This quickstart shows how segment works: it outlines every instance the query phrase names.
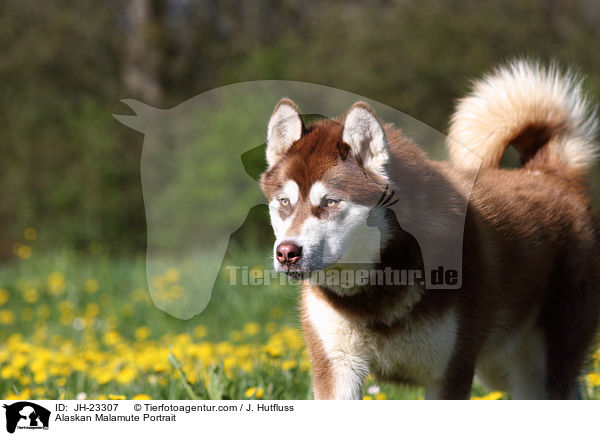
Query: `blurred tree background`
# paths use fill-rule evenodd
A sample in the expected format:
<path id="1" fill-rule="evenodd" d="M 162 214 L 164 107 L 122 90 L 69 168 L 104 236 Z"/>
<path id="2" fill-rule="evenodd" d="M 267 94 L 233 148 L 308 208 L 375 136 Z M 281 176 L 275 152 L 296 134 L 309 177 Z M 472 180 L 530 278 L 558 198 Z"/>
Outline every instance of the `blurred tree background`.
<path id="1" fill-rule="evenodd" d="M 546 61 L 555 60 L 586 75 L 585 86 L 596 101 L 600 96 L 600 3 L 593 0 L 495 0 L 483 2 L 475 0 L 280 1 L 207 0 L 53 1 L 4 0 L 0 5 L 0 131 L 2 135 L 0 169 L 0 259 L 10 257 L 25 228 L 36 228 L 44 246 L 85 248 L 100 243 L 111 252 L 139 252 L 145 249 L 145 218 L 139 170 L 143 136 L 118 123 L 110 113 L 128 113 L 118 99 L 131 97 L 167 109 L 209 89 L 242 81 L 272 79 L 304 81 L 339 88 L 380 101 L 445 132 L 454 100 L 465 92 L 471 79 L 513 56 L 531 56 Z"/>

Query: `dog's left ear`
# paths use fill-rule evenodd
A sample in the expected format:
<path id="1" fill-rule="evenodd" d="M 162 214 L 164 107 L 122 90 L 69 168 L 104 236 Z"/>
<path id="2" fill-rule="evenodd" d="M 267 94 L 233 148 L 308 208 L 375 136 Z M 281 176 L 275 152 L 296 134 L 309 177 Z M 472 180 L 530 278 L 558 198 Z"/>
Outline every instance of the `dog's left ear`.
<path id="1" fill-rule="evenodd" d="M 283 155 L 293 143 L 301 137 L 304 128 L 299 109 L 291 100 L 284 98 L 276 105 L 268 125 L 267 138 L 266 159 L 269 166 L 274 165 Z"/>
<path id="2" fill-rule="evenodd" d="M 343 133 L 343 141 L 348 144 L 355 155 L 360 157 L 365 168 L 385 176 L 385 166 L 390 159 L 389 150 L 385 133 L 383 128 L 376 116 L 372 108 L 367 104 L 363 102 L 359 102 L 354 104 L 346 114 Z"/>

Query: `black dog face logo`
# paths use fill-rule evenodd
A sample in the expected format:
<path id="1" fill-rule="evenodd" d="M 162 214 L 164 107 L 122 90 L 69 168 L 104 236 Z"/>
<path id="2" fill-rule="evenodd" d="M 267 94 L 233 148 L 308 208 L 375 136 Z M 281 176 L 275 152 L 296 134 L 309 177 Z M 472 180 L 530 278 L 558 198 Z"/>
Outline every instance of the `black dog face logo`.
<path id="1" fill-rule="evenodd" d="M 39 428 L 48 429 L 50 414 L 51 412 L 43 407 L 31 402 L 23 401 L 3 406 L 6 410 L 6 428 L 9 433 L 14 433 L 16 428 L 37 429 Z"/>

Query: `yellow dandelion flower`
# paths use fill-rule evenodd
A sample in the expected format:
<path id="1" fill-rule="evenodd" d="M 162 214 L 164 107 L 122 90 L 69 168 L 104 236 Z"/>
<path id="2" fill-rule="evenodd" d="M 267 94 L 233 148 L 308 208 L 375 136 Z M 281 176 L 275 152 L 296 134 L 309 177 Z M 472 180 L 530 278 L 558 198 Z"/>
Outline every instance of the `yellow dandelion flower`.
<path id="1" fill-rule="evenodd" d="M 28 375 L 21 375 L 23 376 L 19 377 L 19 382 L 23 385 L 29 385 L 32 381 L 31 377 Z"/>
<path id="2" fill-rule="evenodd" d="M 106 384 L 110 382 L 113 378 L 112 374 L 107 370 L 96 373 L 94 377 L 98 382 L 100 384 Z"/>
<path id="3" fill-rule="evenodd" d="M 281 368 L 285 371 L 290 370 L 296 367 L 297 365 L 297 361 L 294 359 L 286 359 L 288 360 L 284 360 L 281 364 Z"/>
<path id="4" fill-rule="evenodd" d="M 126 396 L 124 395 L 113 394 L 109 394 L 108 397 L 108 399 L 113 400 L 125 400 L 126 398 Z"/>
<path id="5" fill-rule="evenodd" d="M 137 374 L 135 370 L 130 367 L 126 367 L 123 369 L 117 374 L 116 379 L 118 383 L 123 384 L 128 384 L 130 383 L 136 378 Z"/>
<path id="6" fill-rule="evenodd" d="M 69 313 L 63 313 L 62 315 L 61 313 L 60 320 L 61 324 L 65 326 L 70 326 L 73 322 L 75 318 L 75 316 Z"/>
<path id="7" fill-rule="evenodd" d="M 38 235 L 38 233 L 36 229 L 32 227 L 27 227 L 24 232 L 24 236 L 25 240 L 30 241 L 32 241 L 36 239 Z"/>
<path id="8" fill-rule="evenodd" d="M 268 343 L 265 347 L 265 351 L 272 357 L 279 357 L 283 355 L 283 350 L 284 352 L 283 346 L 279 343 Z"/>
<path id="9" fill-rule="evenodd" d="M 32 248 L 26 245 L 20 245 L 17 250 L 17 254 L 21 259 L 26 260 L 30 258 L 32 254 Z"/>
<path id="10" fill-rule="evenodd" d="M 260 331 L 260 326 L 258 323 L 254 322 L 249 322 L 245 324 L 244 329 L 244 333 L 247 335 L 252 336 L 257 335 Z"/>
<path id="11" fill-rule="evenodd" d="M 311 367 L 311 365 L 310 360 L 306 359 L 302 359 L 300 362 L 299 367 L 300 370 L 305 371 L 309 371 Z"/>
<path id="12" fill-rule="evenodd" d="M 231 356 L 227 356 L 223 361 L 223 369 L 230 372 L 235 366 L 237 362 L 235 357 Z"/>
<path id="13" fill-rule="evenodd" d="M 366 400 L 373 400 L 373 399 L 370 395 L 366 395 L 361 399 Z"/>
<path id="14" fill-rule="evenodd" d="M 0 289 L 0 306 L 1 306 L 7 303 L 10 297 L 10 293 L 5 289 Z"/>
<path id="15" fill-rule="evenodd" d="M 28 303 L 32 304 L 37 302 L 39 298 L 39 296 L 38 291 L 34 288 L 29 288 L 24 291 L 23 296 L 24 300 Z"/>
<path id="16" fill-rule="evenodd" d="M 15 316 L 13 312 L 10 310 L 6 309 L 4 310 L 0 310 L 0 324 L 5 325 L 12 325 L 15 321 Z"/>
<path id="17" fill-rule="evenodd" d="M 28 358 L 23 354 L 18 354 L 13 358 L 11 363 L 13 367 L 20 370 L 21 368 L 25 367 L 28 362 Z"/>
<path id="18" fill-rule="evenodd" d="M 85 313 L 86 317 L 90 318 L 94 318 L 98 316 L 100 312 L 100 308 L 98 304 L 94 303 L 89 303 L 86 307 Z"/>
<path id="19" fill-rule="evenodd" d="M 151 400 L 153 399 L 149 396 L 145 394 L 138 394 L 133 397 L 132 396 L 132 400 Z"/>
<path id="20" fill-rule="evenodd" d="M 241 370 L 246 373 L 251 373 L 254 368 L 252 363 L 249 361 L 245 361 L 239 364 Z"/>
<path id="21" fill-rule="evenodd" d="M 113 346 L 121 342 L 121 335 L 117 332 L 113 330 L 114 331 L 109 331 L 104 334 L 103 339 L 103 340 L 106 345 Z"/>
<path id="22" fill-rule="evenodd" d="M 13 401 L 21 399 L 21 397 L 13 393 L 10 393 L 6 395 L 4 399 L 8 401 Z"/>
<path id="23" fill-rule="evenodd" d="M 45 370 L 41 370 L 34 373 L 34 381 L 36 384 L 40 384 L 45 382 L 48 378 L 48 374 Z"/>
<path id="24" fill-rule="evenodd" d="M 196 373 L 190 370 L 186 370 L 186 378 L 188 382 L 189 383 L 193 385 L 198 381 L 198 377 Z"/>
<path id="25" fill-rule="evenodd" d="M 11 379 L 17 377 L 19 373 L 13 366 L 9 365 L 2 367 L 0 371 L 0 378 L 5 379 Z"/>
<path id="26" fill-rule="evenodd" d="M 180 271 L 175 268 L 170 268 L 165 272 L 164 277 L 167 282 L 173 283 L 179 281 L 180 275 Z"/>
<path id="27" fill-rule="evenodd" d="M 377 393 L 379 394 L 375 394 L 374 397 L 375 400 L 386 400 L 386 394 L 384 393 Z"/>
<path id="28" fill-rule="evenodd" d="M 84 288 L 86 292 L 90 293 L 94 293 L 98 291 L 99 287 L 99 283 L 97 279 L 93 278 L 90 278 L 85 281 Z"/>
<path id="29" fill-rule="evenodd" d="M 86 361 L 84 359 L 80 358 L 75 358 L 77 359 L 72 360 L 70 364 L 73 370 L 80 372 L 84 372 L 88 369 L 88 365 Z"/>
<path id="30" fill-rule="evenodd" d="M 503 397 L 503 393 L 498 391 L 494 391 L 484 396 L 478 397 L 472 397 L 472 400 L 498 400 Z"/>
<path id="31" fill-rule="evenodd" d="M 192 342 L 192 339 L 190 335 L 186 333 L 184 333 L 177 335 L 175 338 L 175 342 L 177 342 L 179 344 L 188 344 Z"/>
<path id="32" fill-rule="evenodd" d="M 202 325 L 199 325 L 195 327 L 193 331 L 194 336 L 198 339 L 200 339 L 206 336 L 207 332 L 207 328 L 206 327 Z"/>
<path id="33" fill-rule="evenodd" d="M 165 279 L 163 276 L 158 275 L 158 276 L 153 277 L 152 282 L 153 287 L 157 290 L 163 290 L 165 287 L 166 280 Z"/>
<path id="34" fill-rule="evenodd" d="M 56 295 L 60 295 L 64 293 L 65 287 L 65 280 L 63 275 L 59 272 L 54 272 L 48 276 L 48 286 L 52 294 Z"/>
<path id="35" fill-rule="evenodd" d="M 595 387 L 600 386 L 600 374 L 596 373 L 591 373 L 587 375 L 587 381 L 590 386 Z"/>
<path id="36" fill-rule="evenodd" d="M 2 348 L 1 350 L 0 348 L 0 363 L 3 363 L 8 361 L 10 357 L 10 353 L 9 352 L 6 348 Z"/>
<path id="37" fill-rule="evenodd" d="M 246 398 L 254 398 L 259 399 L 263 397 L 264 391 L 262 388 L 255 387 L 251 387 L 246 390 L 244 394 Z"/>
<path id="38" fill-rule="evenodd" d="M 151 330 L 147 327 L 143 326 L 136 329 L 134 335 L 137 341 L 142 341 L 148 338 L 151 334 Z"/>

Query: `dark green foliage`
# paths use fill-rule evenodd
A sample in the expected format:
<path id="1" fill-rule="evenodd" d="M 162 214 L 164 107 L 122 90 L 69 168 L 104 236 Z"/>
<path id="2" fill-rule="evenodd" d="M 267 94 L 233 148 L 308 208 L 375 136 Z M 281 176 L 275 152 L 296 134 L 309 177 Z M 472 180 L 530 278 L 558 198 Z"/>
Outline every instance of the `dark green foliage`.
<path id="1" fill-rule="evenodd" d="M 596 48 L 600 37 L 600 4 L 589 0 L 563 0 L 524 2 L 517 0 L 490 1 L 450 0 L 350 2 L 342 1 L 233 2 L 228 0 L 193 2 L 154 0 L 144 33 L 147 43 L 146 58 L 152 58 L 160 91 L 159 107 L 170 107 L 210 89 L 239 81 L 277 79 L 311 82 L 343 89 L 386 103 L 444 132 L 454 99 L 466 91 L 469 81 L 503 60 L 516 56 L 533 56 L 545 61 L 553 60 L 586 74 L 585 84 L 594 99 L 600 97 L 600 57 Z M 139 251 L 145 249 L 145 220 L 139 170 L 142 136 L 117 123 L 109 114 L 126 112 L 119 98 L 144 98 L 124 85 L 123 72 L 129 58 L 127 3 L 116 1 L 41 2 L 5 0 L 0 6 L 0 130 L 2 137 L 0 167 L 0 258 L 11 256 L 13 243 L 20 240 L 24 228 L 32 226 L 39 230 L 41 242 L 50 247 L 66 245 L 85 249 L 93 240 L 112 250 Z M 247 173 L 256 180 L 265 166 L 260 146 L 241 156 Z"/>

